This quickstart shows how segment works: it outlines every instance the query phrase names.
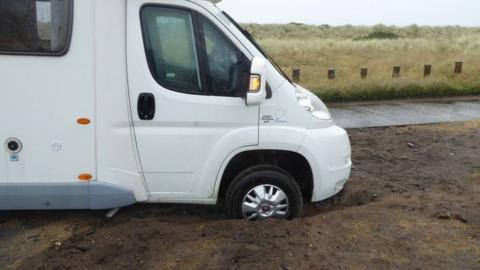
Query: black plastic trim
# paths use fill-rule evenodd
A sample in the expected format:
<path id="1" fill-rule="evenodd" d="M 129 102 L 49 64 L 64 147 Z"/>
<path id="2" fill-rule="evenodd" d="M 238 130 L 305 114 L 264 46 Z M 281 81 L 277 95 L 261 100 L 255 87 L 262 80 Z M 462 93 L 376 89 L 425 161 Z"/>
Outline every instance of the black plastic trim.
<path id="1" fill-rule="evenodd" d="M 206 95 L 209 95 L 207 74 L 208 70 L 208 58 L 206 52 L 204 34 L 203 29 L 200 24 L 199 16 L 198 12 L 194 11 L 192 13 L 192 18 L 194 26 L 194 34 L 195 38 L 196 48 L 198 52 L 199 70 L 201 78 L 202 89 Z"/>

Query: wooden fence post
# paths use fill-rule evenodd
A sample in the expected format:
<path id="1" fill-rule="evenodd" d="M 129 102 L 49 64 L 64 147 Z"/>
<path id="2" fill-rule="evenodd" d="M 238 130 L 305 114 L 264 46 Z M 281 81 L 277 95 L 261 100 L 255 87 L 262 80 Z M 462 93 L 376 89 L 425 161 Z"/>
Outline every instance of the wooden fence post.
<path id="1" fill-rule="evenodd" d="M 360 75 L 362 80 L 363 79 L 367 79 L 368 75 L 368 68 L 361 68 Z"/>
<path id="2" fill-rule="evenodd" d="M 292 78 L 293 82 L 298 83 L 300 82 L 301 74 L 301 70 L 299 69 L 294 69 L 292 72 Z"/>
<path id="3" fill-rule="evenodd" d="M 425 65 L 424 68 L 424 77 L 429 77 L 432 73 L 432 65 Z"/>
<path id="4" fill-rule="evenodd" d="M 458 60 L 455 64 L 455 66 L 454 73 L 457 74 L 461 74 L 463 69 L 463 62 L 459 61 Z"/>
<path id="5" fill-rule="evenodd" d="M 334 69 L 329 69 L 328 72 L 328 79 L 330 80 L 334 80 L 336 77 L 336 70 Z"/>
<path id="6" fill-rule="evenodd" d="M 395 66 L 394 68 L 393 66 L 393 71 L 392 78 L 399 78 L 401 73 L 401 67 L 399 66 Z"/>

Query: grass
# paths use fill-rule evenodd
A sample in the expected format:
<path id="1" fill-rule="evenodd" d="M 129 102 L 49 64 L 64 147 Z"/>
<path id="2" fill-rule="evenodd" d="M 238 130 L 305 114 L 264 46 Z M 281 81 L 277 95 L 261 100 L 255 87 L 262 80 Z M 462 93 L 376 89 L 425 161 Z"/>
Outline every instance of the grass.
<path id="1" fill-rule="evenodd" d="M 278 25 L 264 25 L 250 24 L 245 26 L 259 41 L 288 74 L 292 69 L 300 68 L 302 72 L 300 84 L 312 90 L 325 100 L 331 101 L 368 100 L 399 98 L 468 95 L 480 95 L 480 28 L 454 27 L 389 27 L 381 25 L 370 27 L 344 26 L 340 27 L 302 25 L 298 24 Z M 464 61 L 464 72 L 460 74 L 453 74 L 455 61 Z M 433 74 L 428 78 L 423 78 L 423 68 L 425 64 L 433 65 Z M 392 66 L 402 66 L 401 78 L 392 79 Z M 327 80 L 327 71 L 330 67 L 336 69 L 337 76 L 335 80 Z M 360 79 L 360 70 L 363 66 L 369 69 L 368 79 Z"/>

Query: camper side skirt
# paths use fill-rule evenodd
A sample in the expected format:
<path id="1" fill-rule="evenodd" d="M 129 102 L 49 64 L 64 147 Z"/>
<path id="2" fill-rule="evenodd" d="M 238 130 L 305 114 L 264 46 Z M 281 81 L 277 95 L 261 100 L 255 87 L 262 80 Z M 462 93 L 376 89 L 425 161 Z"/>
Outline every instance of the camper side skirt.
<path id="1" fill-rule="evenodd" d="M 80 183 L 24 183 L 18 184 L 12 183 L 0 184 L 0 210 L 45 210 L 88 209 L 94 210 L 109 209 L 124 207 L 136 203 L 135 197 L 133 192 L 121 187 L 112 184 L 99 181 Z"/>

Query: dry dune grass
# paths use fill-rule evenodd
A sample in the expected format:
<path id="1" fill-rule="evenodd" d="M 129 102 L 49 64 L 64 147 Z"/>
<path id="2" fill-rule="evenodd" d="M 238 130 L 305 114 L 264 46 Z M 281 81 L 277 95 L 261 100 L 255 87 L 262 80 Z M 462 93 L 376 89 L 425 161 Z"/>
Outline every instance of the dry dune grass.
<path id="1" fill-rule="evenodd" d="M 347 26 L 339 27 L 296 25 L 263 25 L 249 24 L 247 28 L 289 74 L 294 67 L 302 69 L 301 84 L 315 91 L 326 100 L 357 100 L 406 97 L 480 94 L 480 28 L 450 27 L 388 27 L 381 25 L 373 27 L 359 27 Z M 398 37 L 391 39 L 364 38 L 373 33 L 387 33 Z M 453 73 L 455 61 L 464 61 L 464 72 L 458 76 Z M 423 68 L 425 64 L 433 65 L 433 75 L 426 80 L 423 76 Z M 392 68 L 397 65 L 402 67 L 400 79 L 392 79 Z M 337 78 L 333 80 L 327 80 L 327 72 L 328 68 L 336 68 Z M 363 66 L 369 68 L 369 75 L 367 80 L 360 79 L 360 70 Z"/>

